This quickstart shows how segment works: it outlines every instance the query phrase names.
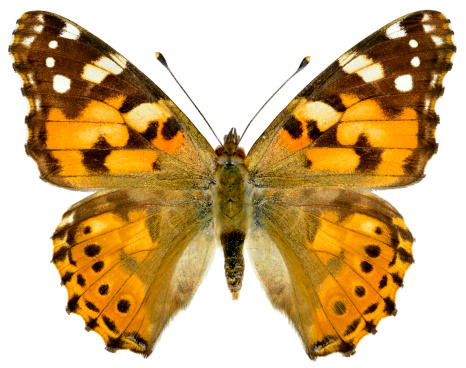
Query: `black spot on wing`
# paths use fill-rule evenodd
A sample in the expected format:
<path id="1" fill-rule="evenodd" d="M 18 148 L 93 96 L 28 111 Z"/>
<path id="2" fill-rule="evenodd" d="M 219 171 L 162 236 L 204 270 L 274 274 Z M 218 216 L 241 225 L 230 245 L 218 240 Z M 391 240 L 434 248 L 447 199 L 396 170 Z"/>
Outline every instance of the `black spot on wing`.
<path id="1" fill-rule="evenodd" d="M 322 132 L 318 129 L 316 120 L 311 120 L 307 122 L 307 133 L 309 138 L 313 141 L 314 141 L 321 136 Z"/>
<path id="2" fill-rule="evenodd" d="M 95 244 L 89 244 L 84 247 L 84 251 L 85 255 L 89 257 L 94 257 L 101 253 L 101 248 L 99 245 Z"/>
<path id="3" fill-rule="evenodd" d="M 369 142 L 367 138 L 363 132 L 359 136 L 354 149 L 355 153 L 360 157 L 359 163 L 356 169 L 356 171 L 364 173 L 373 172 L 378 166 L 382 161 L 382 149 L 375 147 L 371 147 Z"/>
<path id="4" fill-rule="evenodd" d="M 105 166 L 105 161 L 107 156 L 111 153 L 111 146 L 106 140 L 104 136 L 100 136 L 97 142 L 93 145 L 91 149 L 81 150 L 83 158 L 82 162 L 85 168 L 89 171 L 93 173 L 104 174 L 110 170 Z"/>
<path id="5" fill-rule="evenodd" d="M 293 116 L 289 116 L 286 121 L 283 125 L 283 129 L 287 131 L 290 136 L 294 139 L 298 139 L 302 136 L 303 132 L 303 130 L 302 123 Z"/>
<path id="6" fill-rule="evenodd" d="M 78 285 L 82 286 L 81 287 L 85 286 L 86 282 L 85 278 L 80 274 L 78 274 L 77 277 L 77 281 Z"/>
<path id="7" fill-rule="evenodd" d="M 361 321 L 361 319 L 359 318 L 355 320 L 350 324 L 348 325 L 344 333 L 344 336 L 346 336 L 352 333 L 356 330 L 359 325 Z"/>
<path id="8" fill-rule="evenodd" d="M 69 271 L 68 271 L 62 276 L 61 280 L 61 284 L 64 285 L 70 281 L 71 281 L 71 279 L 73 275 L 73 273 Z"/>
<path id="9" fill-rule="evenodd" d="M 77 311 L 79 307 L 78 302 L 80 296 L 76 294 L 74 294 L 69 300 L 66 309 L 67 313 L 73 313 Z"/>
<path id="10" fill-rule="evenodd" d="M 102 261 L 98 261 L 93 264 L 91 268 L 92 268 L 94 272 L 98 273 L 102 270 L 104 266 L 104 262 Z"/>
<path id="11" fill-rule="evenodd" d="M 377 302 L 375 303 L 374 303 L 367 308 L 367 309 L 362 313 L 366 315 L 369 314 L 373 313 L 378 307 L 379 303 Z"/>
<path id="12" fill-rule="evenodd" d="M 95 304 L 91 302 L 86 300 L 85 303 L 86 307 L 90 310 L 95 312 L 99 312 L 99 310 L 95 305 Z"/>
<path id="13" fill-rule="evenodd" d="M 117 329 L 115 324 L 113 320 L 112 320 L 108 317 L 106 315 L 102 315 L 102 319 L 104 323 L 110 331 L 115 332 L 113 333 L 118 333 L 118 329 Z"/>
<path id="14" fill-rule="evenodd" d="M 178 132 L 179 131 L 181 131 L 181 127 L 177 119 L 170 117 L 163 124 L 163 126 L 161 130 L 162 137 L 166 140 L 170 140 L 174 138 Z"/>

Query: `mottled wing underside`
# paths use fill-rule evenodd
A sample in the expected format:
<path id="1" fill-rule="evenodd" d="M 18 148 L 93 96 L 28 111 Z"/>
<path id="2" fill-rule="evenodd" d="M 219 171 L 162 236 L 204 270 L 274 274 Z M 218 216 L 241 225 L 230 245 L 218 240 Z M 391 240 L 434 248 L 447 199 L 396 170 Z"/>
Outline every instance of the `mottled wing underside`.
<path id="1" fill-rule="evenodd" d="M 451 58 L 455 50 L 448 19 L 439 12 L 431 11 L 420 11 L 400 18 L 377 31 L 344 54 L 313 81 L 282 111 L 253 146 L 247 157 L 246 163 L 259 187 L 332 186 L 355 186 L 375 188 L 406 185 L 422 179 L 425 165 L 437 149 L 434 133 L 439 119 L 434 110 L 435 103 L 443 91 L 442 82 L 446 73 L 451 67 Z"/>
<path id="2" fill-rule="evenodd" d="M 23 93 L 29 101 L 30 111 L 26 119 L 29 130 L 27 151 L 37 162 L 43 179 L 61 186 L 76 188 L 103 188 L 144 187 L 174 189 L 205 188 L 215 163 L 215 152 L 195 127 L 167 96 L 151 81 L 133 65 L 104 42 L 69 20 L 51 13 L 36 11 L 24 14 L 18 21 L 10 51 L 15 60 L 14 67 L 23 80 Z"/>
<path id="3" fill-rule="evenodd" d="M 377 325 L 382 318 L 395 314 L 395 295 L 402 283 L 406 271 L 413 261 L 411 249 L 413 239 L 400 214 L 389 204 L 380 198 L 368 192 L 338 188 L 311 188 L 307 189 L 265 189 L 257 196 L 254 210 L 255 224 L 247 240 L 248 248 L 252 262 L 272 304 L 288 316 L 301 337 L 308 355 L 312 358 L 338 352 L 351 355 L 361 338 L 370 333 L 375 333 Z"/>
<path id="4" fill-rule="evenodd" d="M 53 260 L 68 291 L 68 311 L 81 315 L 86 323 L 86 328 L 97 332 L 102 336 L 109 350 L 128 349 L 146 356 L 150 354 L 157 339 L 166 325 L 178 310 L 187 306 L 210 263 L 215 247 L 210 206 L 203 198 L 203 192 L 177 191 L 156 191 L 145 189 L 114 190 L 101 191 L 73 205 L 65 214 L 53 237 L 54 247 Z"/>

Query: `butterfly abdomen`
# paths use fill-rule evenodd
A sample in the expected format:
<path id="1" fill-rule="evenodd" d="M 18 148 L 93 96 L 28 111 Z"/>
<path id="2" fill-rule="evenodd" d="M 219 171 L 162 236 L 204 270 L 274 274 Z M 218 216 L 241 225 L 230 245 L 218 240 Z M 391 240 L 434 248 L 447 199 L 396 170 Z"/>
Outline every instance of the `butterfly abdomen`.
<path id="1" fill-rule="evenodd" d="M 225 262 L 225 274 L 228 286 L 232 294 L 233 299 L 237 299 L 241 288 L 244 271 L 243 245 L 251 220 L 251 209 L 253 186 L 249 182 L 249 174 L 243 163 L 243 158 L 234 148 L 231 152 L 219 151 L 219 165 L 215 174 L 215 183 L 211 187 L 214 204 L 214 215 L 216 232 L 220 238 L 220 242 L 224 250 Z M 227 146 L 228 138 L 227 135 L 225 147 Z"/>

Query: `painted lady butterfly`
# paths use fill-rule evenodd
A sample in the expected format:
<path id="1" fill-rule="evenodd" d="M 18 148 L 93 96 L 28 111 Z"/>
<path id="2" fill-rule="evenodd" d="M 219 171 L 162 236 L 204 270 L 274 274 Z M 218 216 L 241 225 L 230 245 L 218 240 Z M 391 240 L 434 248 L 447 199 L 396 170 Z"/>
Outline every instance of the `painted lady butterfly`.
<path id="1" fill-rule="evenodd" d="M 449 21 L 438 11 L 421 11 L 401 17 L 366 38 L 344 54 L 297 95 L 264 132 L 247 155 L 238 147 L 239 137 L 233 128 L 215 151 L 177 106 L 148 78 L 107 44 L 72 22 L 54 14 L 38 11 L 26 13 L 19 19 L 10 50 L 24 85 L 22 90 L 31 105 L 26 121 L 29 131 L 27 151 L 37 163 L 43 180 L 66 188 L 103 189 L 70 207 L 53 236 L 54 248 L 53 261 L 69 294 L 67 310 L 82 315 L 88 329 L 100 333 L 110 351 L 129 349 L 148 357 L 168 321 L 191 300 L 207 269 L 217 244 L 224 248 L 226 281 L 234 299 L 238 298 L 244 270 L 243 245 L 247 245 L 251 259 L 271 303 L 288 316 L 302 339 L 307 353 L 311 359 L 336 352 L 351 355 L 361 338 L 373 332 L 381 319 L 396 313 L 395 296 L 413 259 L 411 248 L 413 239 L 400 214 L 389 203 L 361 188 L 381 188 L 405 186 L 421 180 L 425 166 L 437 148 L 434 135 L 438 119 L 433 107 L 443 90 L 442 81 L 450 67 L 454 48 Z"/>

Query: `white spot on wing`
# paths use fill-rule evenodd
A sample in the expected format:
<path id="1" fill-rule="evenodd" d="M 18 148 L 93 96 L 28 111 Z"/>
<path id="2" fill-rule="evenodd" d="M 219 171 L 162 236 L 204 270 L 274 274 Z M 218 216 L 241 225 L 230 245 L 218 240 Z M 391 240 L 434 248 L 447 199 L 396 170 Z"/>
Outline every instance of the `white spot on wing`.
<path id="1" fill-rule="evenodd" d="M 53 78 L 53 87 L 55 91 L 59 93 L 63 93 L 67 92 L 70 88 L 71 80 L 68 78 L 62 75 L 55 75 Z"/>
<path id="2" fill-rule="evenodd" d="M 33 78 L 33 74 L 32 73 L 28 73 L 30 74 L 27 74 L 27 78 L 29 82 L 31 85 L 35 85 L 35 82 Z"/>
<path id="3" fill-rule="evenodd" d="M 111 54 L 110 56 L 120 67 L 124 69 L 126 67 L 127 61 L 124 57 L 118 54 Z"/>
<path id="4" fill-rule="evenodd" d="M 346 53 L 344 54 L 338 59 L 339 65 L 343 67 L 350 60 L 354 57 L 355 53 L 351 52 L 353 53 Z"/>
<path id="5" fill-rule="evenodd" d="M 395 81 L 395 86 L 398 91 L 405 92 L 412 90 L 413 86 L 412 76 L 407 74 L 408 75 L 403 75 L 396 78 Z"/>
<path id="6" fill-rule="evenodd" d="M 432 88 L 436 87 L 437 83 L 439 79 L 439 74 L 435 73 L 433 73 L 431 82 L 430 83 L 430 87 Z"/>
<path id="7" fill-rule="evenodd" d="M 44 20 L 43 14 L 38 14 L 40 15 L 37 15 L 36 19 L 40 22 L 42 22 L 43 24 Z"/>
<path id="8" fill-rule="evenodd" d="M 415 56 L 412 60 L 411 58 L 411 64 L 412 66 L 417 67 L 420 65 L 420 58 L 416 56 L 416 58 Z"/>
<path id="9" fill-rule="evenodd" d="M 41 110 L 41 101 L 39 97 L 37 95 L 34 100 L 35 111 L 38 112 L 42 111 Z"/>
<path id="10" fill-rule="evenodd" d="M 66 26 L 65 26 L 60 34 L 60 37 L 69 39 L 76 40 L 79 38 L 80 34 L 80 32 L 78 28 L 77 28 L 73 25 L 69 23 L 66 23 Z"/>
<path id="11" fill-rule="evenodd" d="M 426 15 L 425 13 L 422 19 L 423 22 L 429 21 L 431 19 L 430 14 L 426 13 Z"/>
<path id="12" fill-rule="evenodd" d="M 42 25 L 37 25 L 33 27 L 33 30 L 37 33 L 41 33 L 43 30 L 44 26 Z"/>
<path id="13" fill-rule="evenodd" d="M 46 60 L 46 66 L 50 68 L 54 67 L 55 65 L 55 59 L 52 57 L 48 57 Z"/>
<path id="14" fill-rule="evenodd" d="M 423 27 L 425 32 L 428 33 L 434 30 L 436 28 L 433 26 L 428 24 L 424 24 Z"/>
<path id="15" fill-rule="evenodd" d="M 442 38 L 438 36 L 434 35 L 432 35 L 431 38 L 433 42 L 434 42 L 436 46 L 441 46 L 443 43 L 444 42 Z"/>
<path id="16" fill-rule="evenodd" d="M 94 64 L 98 67 L 102 68 L 111 73 L 116 75 L 120 74 L 123 70 L 124 67 L 122 67 L 115 62 L 108 58 L 104 56 L 103 56 L 93 63 Z"/>
<path id="17" fill-rule="evenodd" d="M 415 40 L 413 39 L 409 41 L 409 46 L 413 48 L 417 48 L 418 46 L 418 42 Z"/>
<path id="18" fill-rule="evenodd" d="M 431 100 L 427 99 L 426 99 L 424 108 L 426 112 L 429 111 L 431 103 Z"/>
<path id="19" fill-rule="evenodd" d="M 369 58 L 364 55 L 360 55 L 342 67 L 344 71 L 349 74 L 354 73 L 358 74 L 366 82 L 370 82 L 378 80 L 384 77 L 384 71 L 382 65 L 379 63 L 373 63 L 373 60 Z"/>
<path id="20" fill-rule="evenodd" d="M 384 76 L 384 71 L 382 66 L 380 63 L 376 63 L 358 71 L 357 72 L 358 75 L 366 82 L 372 82 L 383 78 Z"/>
<path id="21" fill-rule="evenodd" d="M 35 36 L 31 36 L 29 37 L 25 37 L 21 42 L 24 46 L 29 47 L 30 47 L 35 38 Z"/>
<path id="22" fill-rule="evenodd" d="M 404 37 L 407 35 L 406 31 L 402 28 L 399 22 L 396 23 L 387 28 L 386 32 L 386 36 L 391 39 L 394 39 Z"/>
<path id="23" fill-rule="evenodd" d="M 63 217 L 58 226 L 58 228 L 61 228 L 65 226 L 73 223 L 74 221 L 74 212 L 71 213 L 65 217 Z"/>
<path id="24" fill-rule="evenodd" d="M 48 46 L 50 47 L 48 48 L 56 49 L 58 45 L 58 42 L 54 40 L 52 40 L 53 41 L 50 41 Z"/>
<path id="25" fill-rule="evenodd" d="M 109 72 L 91 64 L 86 64 L 81 75 L 82 78 L 91 82 L 99 84 L 109 73 Z"/>
<path id="26" fill-rule="evenodd" d="M 111 73 L 112 74 L 117 75 L 123 72 L 124 68 L 106 56 L 102 56 L 97 60 L 85 66 L 81 75 L 82 78 L 97 84 L 102 82 L 107 75 Z"/>

